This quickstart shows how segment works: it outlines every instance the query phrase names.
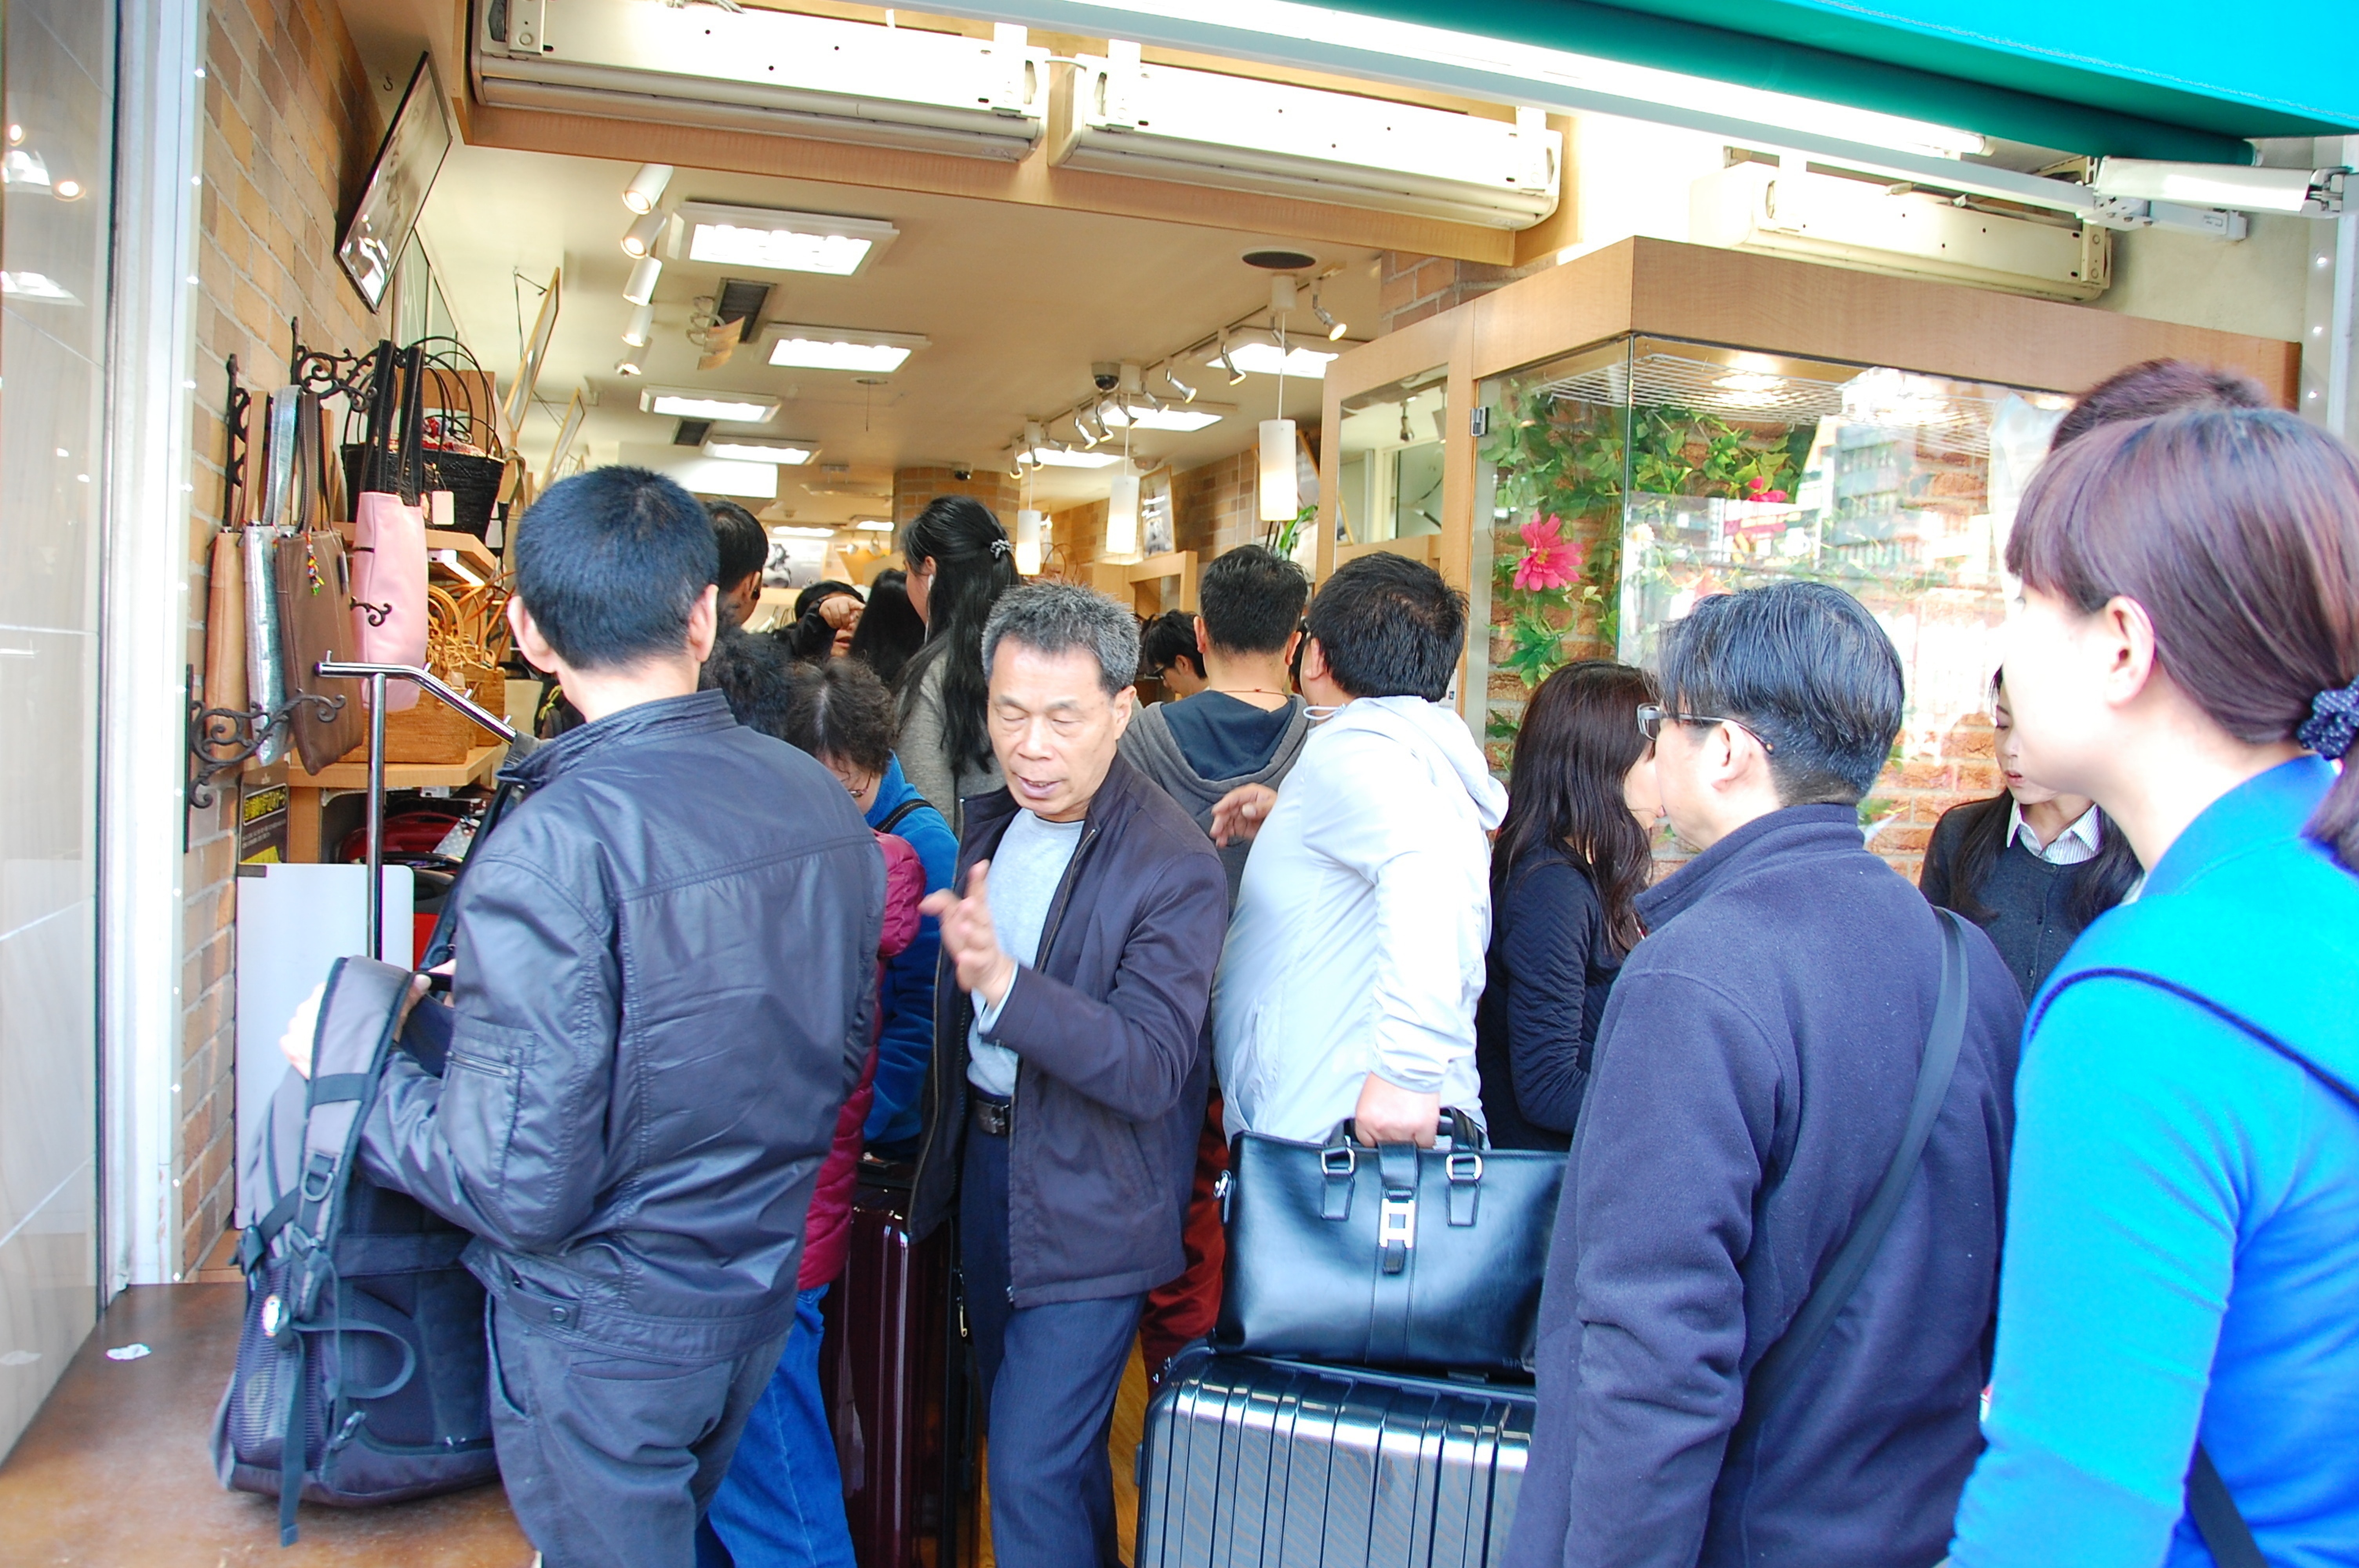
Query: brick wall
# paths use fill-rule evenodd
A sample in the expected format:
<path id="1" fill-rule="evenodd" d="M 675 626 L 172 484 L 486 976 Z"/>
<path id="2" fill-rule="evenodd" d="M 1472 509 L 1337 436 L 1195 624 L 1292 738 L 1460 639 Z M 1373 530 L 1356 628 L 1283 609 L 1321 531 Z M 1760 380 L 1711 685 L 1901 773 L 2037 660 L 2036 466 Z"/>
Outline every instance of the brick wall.
<path id="1" fill-rule="evenodd" d="M 1109 505 L 1103 499 L 1047 513 L 1052 551 L 1044 561 L 1043 577 L 1086 584 L 1091 581 L 1090 566 L 1103 556 Z"/>
<path id="2" fill-rule="evenodd" d="M 1197 551 L 1201 562 L 1207 563 L 1230 548 L 1260 540 L 1266 528 L 1257 516 L 1258 452 L 1257 446 L 1175 474 L 1173 492 L 1176 547 Z"/>
<path id="3" fill-rule="evenodd" d="M 965 479 L 959 479 L 957 470 L 949 467 L 919 466 L 895 470 L 893 519 L 897 529 L 914 520 L 929 502 L 940 496 L 954 494 L 972 496 L 989 507 L 1012 535 L 1021 495 L 1016 480 L 998 469 L 973 469 Z"/>
<path id="4" fill-rule="evenodd" d="M 190 526 L 189 662 L 202 669 L 210 544 L 218 521 L 224 452 L 225 356 L 237 356 L 242 382 L 257 394 L 253 423 L 260 426 L 260 395 L 286 379 L 289 318 L 299 318 L 307 342 L 350 352 L 371 347 L 381 330 L 334 261 L 337 223 L 344 203 L 364 180 L 380 133 L 359 58 L 332 0 L 223 0 L 208 8 L 197 324 L 194 503 Z M 184 879 L 184 971 L 178 1156 L 182 1270 L 193 1267 L 229 1223 L 234 1196 L 234 791 L 213 809 L 191 815 Z"/>
<path id="5" fill-rule="evenodd" d="M 1516 267 L 1386 251 L 1381 259 L 1378 335 L 1389 333 L 1454 307 L 1554 265 L 1553 254 Z"/>

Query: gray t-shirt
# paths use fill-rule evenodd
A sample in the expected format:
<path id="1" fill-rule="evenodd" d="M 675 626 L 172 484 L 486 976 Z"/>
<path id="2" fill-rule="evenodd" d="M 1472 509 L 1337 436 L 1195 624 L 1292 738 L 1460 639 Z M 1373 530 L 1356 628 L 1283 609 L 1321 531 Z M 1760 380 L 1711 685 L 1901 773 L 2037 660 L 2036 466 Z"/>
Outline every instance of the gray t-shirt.
<path id="1" fill-rule="evenodd" d="M 1028 810 L 1020 810 L 1005 832 L 987 872 L 992 921 L 1001 947 L 1027 969 L 1037 964 L 1044 927 L 1052 901 L 1086 826 L 1084 821 L 1048 822 Z M 984 1031 L 996 1022 L 998 1009 L 979 1010 L 969 1037 L 968 1083 L 984 1093 L 1004 1098 L 1012 1096 L 1017 1075 L 1017 1053 L 984 1038 Z"/>

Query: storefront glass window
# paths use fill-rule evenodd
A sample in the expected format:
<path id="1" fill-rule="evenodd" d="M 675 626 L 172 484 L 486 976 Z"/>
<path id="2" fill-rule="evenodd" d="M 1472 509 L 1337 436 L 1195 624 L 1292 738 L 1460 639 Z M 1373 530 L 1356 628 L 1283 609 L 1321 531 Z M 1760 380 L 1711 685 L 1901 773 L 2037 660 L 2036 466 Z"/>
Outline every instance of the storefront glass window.
<path id="1" fill-rule="evenodd" d="M 1916 373 L 1635 337 L 1487 381 L 1481 391 L 1487 423 L 1477 468 L 1475 579 L 1483 600 L 1472 689 L 1484 695 L 1483 724 L 1495 765 L 1504 768 L 1526 699 L 1546 675 L 1579 657 L 1648 663 L 1664 627 L 1706 595 L 1788 579 L 1827 582 L 1860 597 L 1893 637 L 1908 674 L 1908 709 L 1886 782 L 1897 784 L 1913 761 L 1955 760 L 1957 728 L 1984 722 L 2006 608 L 2001 559 L 2017 499 L 2068 400 L 2055 395 Z M 1871 828 L 1896 809 L 1882 789 L 1861 806 Z"/>
<path id="2" fill-rule="evenodd" d="M 1355 396 L 1343 403 L 1338 476 L 1342 516 L 1339 541 L 1364 545 L 1440 533 L 1447 367 L 1439 367 Z"/>

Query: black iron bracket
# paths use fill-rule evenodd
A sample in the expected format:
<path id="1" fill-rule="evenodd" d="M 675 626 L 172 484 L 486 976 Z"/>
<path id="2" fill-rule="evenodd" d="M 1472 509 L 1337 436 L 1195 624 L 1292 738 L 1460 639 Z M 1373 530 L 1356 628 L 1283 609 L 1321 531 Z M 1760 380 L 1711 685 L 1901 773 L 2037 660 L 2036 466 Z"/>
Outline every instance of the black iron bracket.
<path id="1" fill-rule="evenodd" d="M 190 759 L 186 804 L 192 809 L 208 809 L 216 802 L 212 781 L 241 767 L 267 744 L 273 736 L 292 722 L 299 709 L 309 704 L 321 722 L 332 721 L 345 707 L 346 697 L 315 693 L 299 694 L 275 709 L 208 708 L 195 696 L 193 666 L 188 672 L 190 690 L 187 745 Z"/>
<path id="2" fill-rule="evenodd" d="M 235 530 L 244 520 L 239 503 L 246 490 L 245 477 L 250 451 L 251 395 L 241 383 L 237 358 L 234 353 L 226 359 L 227 394 L 225 411 L 226 435 L 221 524 L 223 530 Z"/>
<path id="3" fill-rule="evenodd" d="M 356 354 L 345 354 L 309 348 L 302 341 L 299 318 L 289 318 L 290 341 L 289 382 L 323 397 L 341 394 L 348 399 L 348 407 L 354 415 L 366 415 L 370 404 L 376 350 Z"/>

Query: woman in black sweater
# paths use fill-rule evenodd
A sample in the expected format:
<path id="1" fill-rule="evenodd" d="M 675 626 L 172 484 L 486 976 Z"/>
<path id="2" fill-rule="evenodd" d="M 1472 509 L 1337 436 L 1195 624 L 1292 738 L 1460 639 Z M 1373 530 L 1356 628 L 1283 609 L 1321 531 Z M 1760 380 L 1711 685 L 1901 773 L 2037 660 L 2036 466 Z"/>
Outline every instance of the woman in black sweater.
<path id="1" fill-rule="evenodd" d="M 1508 809 L 1494 842 L 1493 918 L 1486 987 L 1478 1010 L 1478 1066 L 1490 1141 L 1502 1148 L 1566 1149 L 1577 1118 L 1607 997 L 1624 957 L 1642 935 L 1632 900 L 1650 881 L 1652 829 L 1662 815 L 1651 744 L 1637 728 L 1636 708 L 1657 699 L 1653 681 L 1644 671 L 1605 661 L 1582 661 L 1553 673 L 1534 694 L 1515 748 Z"/>
<path id="2" fill-rule="evenodd" d="M 2092 801 L 2048 789 L 2023 775 L 2002 674 L 1995 683 L 1996 755 L 2006 787 L 1999 795 L 1953 807 L 1937 822 L 1920 871 L 1919 890 L 1936 906 L 1950 908 L 1984 926 L 2029 1001 L 2073 941 L 2099 914 L 2125 901 L 2144 873 L 2129 841 Z"/>

